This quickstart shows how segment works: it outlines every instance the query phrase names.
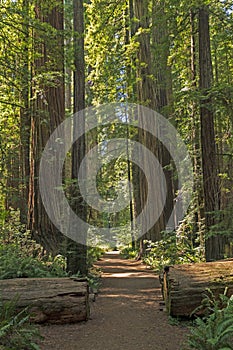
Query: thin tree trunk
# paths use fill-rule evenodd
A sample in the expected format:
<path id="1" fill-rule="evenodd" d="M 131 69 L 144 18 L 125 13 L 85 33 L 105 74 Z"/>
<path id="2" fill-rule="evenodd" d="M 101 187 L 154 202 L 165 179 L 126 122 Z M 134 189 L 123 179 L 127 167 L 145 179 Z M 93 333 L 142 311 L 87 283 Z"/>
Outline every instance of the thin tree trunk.
<path id="1" fill-rule="evenodd" d="M 29 189 L 30 165 L 30 128 L 31 124 L 30 103 L 30 71 L 29 52 L 30 38 L 28 18 L 29 16 L 29 4 L 27 0 L 24 0 L 22 5 L 23 7 L 24 13 L 26 13 L 26 17 L 23 23 L 23 27 L 25 34 L 25 42 L 27 43 L 24 49 L 24 72 L 23 79 L 22 98 L 24 107 L 20 111 L 20 185 L 21 189 L 20 198 L 20 222 L 26 224 L 27 222 L 28 201 Z"/>
<path id="2" fill-rule="evenodd" d="M 126 149 L 127 155 L 127 175 L 129 184 L 128 188 L 129 192 L 130 208 L 131 234 L 132 242 L 132 248 L 135 249 L 136 245 L 135 237 L 134 232 L 135 227 L 134 226 L 135 213 L 134 208 L 135 210 L 136 195 L 135 197 L 136 191 L 136 187 L 138 187 L 137 178 L 134 182 L 134 172 L 138 168 L 133 164 L 131 164 L 130 159 L 129 149 L 129 145 L 128 140 L 131 138 L 129 125 L 127 125 L 126 135 L 127 145 L 126 143 L 127 151 Z M 125 46 L 129 45 L 131 39 L 134 34 L 134 30 L 132 22 L 133 16 L 133 0 L 128 0 L 128 7 L 126 13 L 126 25 Z M 135 94 L 133 93 L 134 86 L 132 86 L 132 80 L 134 72 L 133 73 L 132 65 L 133 64 L 126 66 L 126 76 L 127 86 L 126 90 L 129 98 L 131 100 Z"/>
<path id="3" fill-rule="evenodd" d="M 203 189 L 201 177 L 202 171 L 201 159 L 200 132 L 200 121 L 198 111 L 198 105 L 196 101 L 192 101 L 190 106 L 191 110 L 192 135 L 193 153 L 194 182 L 194 192 L 196 204 L 196 210 L 194 219 L 196 223 L 196 232 L 194 229 L 194 236 L 193 233 L 191 239 L 193 243 L 196 239 L 195 235 L 199 233 L 199 238 L 200 242 L 201 250 L 204 251 L 203 223 L 204 219 L 203 204 Z M 190 12 L 190 25 L 191 35 L 190 40 L 191 44 L 190 49 L 190 58 L 191 80 L 191 84 L 194 91 L 197 89 L 197 74 L 196 35 L 196 31 L 197 33 L 195 18 L 196 20 L 196 13 L 192 9 Z"/>

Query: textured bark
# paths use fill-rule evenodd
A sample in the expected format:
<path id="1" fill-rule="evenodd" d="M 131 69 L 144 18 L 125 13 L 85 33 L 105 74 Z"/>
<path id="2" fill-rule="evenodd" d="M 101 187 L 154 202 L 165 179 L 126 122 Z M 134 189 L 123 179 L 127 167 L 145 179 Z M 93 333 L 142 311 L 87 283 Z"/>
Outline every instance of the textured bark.
<path id="1" fill-rule="evenodd" d="M 201 130 L 202 159 L 203 177 L 204 201 L 205 219 L 207 234 L 211 227 L 216 223 L 213 213 L 220 210 L 218 173 L 218 167 L 216 153 L 216 148 L 214 122 L 214 113 L 210 93 L 213 78 L 212 75 L 212 66 L 210 44 L 209 19 L 208 7 L 199 8 L 199 49 L 200 91 L 202 95 L 200 108 Z M 222 238 L 217 236 L 212 236 L 206 239 L 206 260 L 209 261 L 223 258 L 223 246 Z"/>
<path id="2" fill-rule="evenodd" d="M 191 113 L 190 111 L 192 130 L 192 137 L 193 157 L 194 179 L 194 196 L 196 211 L 194 214 L 194 219 L 196 224 L 190 238 L 193 244 L 195 244 L 196 236 L 199 235 L 200 243 L 202 251 L 204 251 L 203 223 L 205 215 L 203 208 L 203 196 L 202 173 L 201 156 L 200 133 L 200 126 L 199 107 L 197 102 L 193 100 L 190 104 Z M 190 40 L 190 61 L 191 79 L 192 89 L 195 91 L 197 88 L 197 79 L 198 75 L 197 68 L 197 24 L 196 17 L 197 19 L 197 14 L 194 10 L 190 10 L 190 29 L 191 33 Z"/>
<path id="3" fill-rule="evenodd" d="M 134 222 L 135 218 L 139 215 L 141 211 L 140 190 L 140 185 L 138 180 L 142 175 L 140 170 L 138 166 L 134 163 L 128 162 L 128 179 L 132 184 L 129 189 L 130 195 L 130 209 L 131 227 L 132 247 L 135 247 L 138 242 L 135 241 L 134 232 L 135 227 Z M 135 63 L 135 57 L 132 57 L 130 62 L 126 68 L 127 76 L 127 94 L 131 102 L 135 102 L 135 98 L 137 95 L 136 79 Z M 134 0 L 128 0 L 128 7 L 126 15 L 128 18 L 127 28 L 126 29 L 125 44 L 129 45 L 135 34 L 137 28 L 133 20 L 134 16 Z M 130 138 L 130 128 L 128 128 L 127 133 L 127 139 Z M 138 134 L 134 135 L 134 140 L 138 142 Z"/>
<path id="4" fill-rule="evenodd" d="M 138 62 L 137 69 L 137 95 L 139 103 L 155 110 L 157 105 L 156 98 L 155 87 L 152 75 L 153 73 L 152 68 L 150 44 L 149 21 L 149 17 L 148 8 L 149 4 L 147 0 L 139 1 L 141 0 L 134 0 L 134 13 L 137 20 L 135 31 L 141 32 L 137 37 L 139 45 L 137 57 Z M 139 131 L 139 142 L 151 151 L 158 160 L 159 158 L 159 145 L 157 140 L 151 135 L 143 130 L 144 125 Z M 160 232 L 164 229 L 164 215 L 162 214 L 152 228 L 146 233 L 146 238 L 155 241 L 161 238 Z M 145 176 L 139 172 L 140 204 L 140 211 L 142 210 L 146 202 L 147 194 L 147 186 Z M 160 191 L 162 187 L 158 185 L 159 179 L 158 182 L 154 181 L 154 186 L 153 191 L 155 195 L 154 207 L 156 211 L 159 206 L 158 203 L 161 199 Z M 151 219 L 144 217 L 143 219 L 142 226 L 146 225 L 146 221 Z M 143 166 L 148 167 L 149 165 L 147 160 L 145 158 Z M 150 125 L 149 129 L 158 127 L 156 125 Z M 142 119 L 146 122 L 146 116 Z"/>
<path id="5" fill-rule="evenodd" d="M 38 77 L 38 75 L 48 72 L 52 72 L 56 75 L 56 79 L 51 82 L 42 81 L 33 86 L 33 92 L 36 96 L 34 107 L 32 114 L 31 127 L 30 173 L 29 194 L 28 226 L 32 231 L 33 237 L 48 251 L 57 254 L 60 248 L 63 237 L 61 234 L 51 222 L 46 213 L 39 192 L 39 164 L 41 155 L 45 145 L 54 129 L 64 120 L 65 111 L 64 100 L 64 66 L 63 37 L 61 33 L 63 29 L 63 11 L 62 9 L 63 1 L 61 0 L 59 6 L 53 8 L 49 14 L 43 14 L 41 8 L 43 3 L 37 2 L 35 9 L 36 18 L 42 22 L 46 22 L 59 31 L 54 39 L 42 41 L 40 36 L 40 32 L 35 31 L 34 49 L 40 56 L 34 61 L 33 76 Z M 53 181 L 55 174 L 51 174 L 51 178 L 47 179 L 49 186 L 53 186 Z"/>
<path id="6" fill-rule="evenodd" d="M 168 32 L 167 15 L 165 11 L 165 4 L 164 0 L 153 0 L 152 27 L 152 42 L 151 46 L 152 54 L 152 69 L 155 79 L 156 106 L 155 107 L 157 112 L 161 113 L 167 119 L 172 110 L 172 85 L 171 72 L 168 66 L 169 48 L 169 39 Z M 159 154 L 163 169 L 163 172 L 166 180 L 167 192 L 167 196 L 164 211 L 164 216 L 165 224 L 173 228 L 176 221 L 178 225 L 177 218 L 171 218 L 171 214 L 173 209 L 176 189 L 178 191 L 177 185 L 174 180 L 175 178 L 172 167 L 172 162 L 169 150 L 160 143 Z M 166 137 L 166 130 L 162 130 L 162 134 Z M 169 143 L 167 140 L 167 146 Z M 170 222 L 168 223 L 169 218 Z"/>
<path id="7" fill-rule="evenodd" d="M 74 114 L 85 109 L 85 71 L 84 48 L 84 9 L 82 0 L 73 0 L 73 14 L 74 20 L 73 24 L 74 34 L 74 64 L 75 68 L 74 73 Z M 81 224 L 77 229 L 77 240 L 75 241 L 68 239 L 67 242 L 67 270 L 74 274 L 79 271 L 82 275 L 87 275 L 87 264 L 86 262 L 87 248 L 85 244 L 86 237 L 86 228 Z M 71 175 L 73 180 L 77 181 L 79 169 L 81 163 L 85 155 L 86 149 L 85 127 L 84 122 L 77 124 L 76 118 L 74 121 L 74 134 L 77 127 L 84 135 L 75 141 L 72 148 L 72 170 Z M 74 191 L 72 194 L 75 198 L 72 203 L 72 207 L 76 214 L 85 222 L 87 218 L 87 209 L 77 184 L 74 187 Z M 79 244 L 81 240 L 84 244 Z"/>
<path id="8" fill-rule="evenodd" d="M 189 317 L 194 310 L 201 305 L 202 299 L 207 292 L 207 288 L 211 289 L 216 297 L 224 292 L 225 288 L 228 287 L 227 294 L 229 296 L 233 294 L 233 259 L 229 260 L 225 260 L 214 262 L 201 263 L 177 265 L 166 268 L 161 279 L 163 295 L 168 312 L 171 316 L 184 316 Z M 204 311 L 204 309 L 197 312 L 200 316 Z"/>
<path id="9" fill-rule="evenodd" d="M 137 168 L 135 164 L 131 164 L 129 157 L 129 147 L 128 141 L 130 138 L 130 129 L 127 125 L 126 135 L 127 141 L 127 151 L 126 149 L 127 155 L 127 175 L 129 183 L 129 188 L 130 212 L 131 227 L 132 247 L 134 248 L 136 247 L 136 243 L 134 235 L 134 219 L 136 216 L 135 209 L 135 205 L 137 200 L 136 191 L 137 186 L 138 188 L 137 179 L 138 178 L 134 179 L 135 170 L 137 173 Z M 129 45 L 132 38 L 134 34 L 134 30 L 133 26 L 132 21 L 134 15 L 133 10 L 133 0 L 128 0 L 128 7 L 126 10 L 126 18 L 129 20 L 126 26 L 125 43 L 126 46 Z M 132 67 L 132 63 L 126 66 L 127 78 L 127 86 L 126 90 L 129 97 L 129 99 L 133 101 L 133 96 L 135 96 L 134 91 L 133 92 L 135 86 L 132 86 L 132 80 L 134 73 L 134 71 Z"/>
<path id="10" fill-rule="evenodd" d="M 22 310 L 27 306 L 31 315 L 30 320 L 37 323 L 52 323 L 61 324 L 85 321 L 89 318 L 89 309 L 88 286 L 87 282 L 81 282 L 66 278 L 23 278 L 21 279 L 16 279 L 2 280 L 0 288 L 2 300 L 5 301 L 9 301 L 16 298 L 16 306 L 18 310 Z"/>

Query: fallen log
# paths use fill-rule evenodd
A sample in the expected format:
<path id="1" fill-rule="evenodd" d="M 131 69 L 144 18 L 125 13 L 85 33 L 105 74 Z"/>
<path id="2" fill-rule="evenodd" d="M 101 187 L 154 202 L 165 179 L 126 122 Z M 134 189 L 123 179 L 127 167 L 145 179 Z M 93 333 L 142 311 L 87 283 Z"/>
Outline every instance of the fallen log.
<path id="1" fill-rule="evenodd" d="M 89 316 L 88 284 L 87 281 L 81 281 L 70 278 L 17 278 L 19 279 L 0 280 L 0 294 L 3 301 L 9 301 L 15 298 L 17 299 L 16 306 L 17 310 L 21 310 L 26 307 L 28 307 L 31 317 L 31 321 L 37 323 L 46 323 L 61 324 L 78 322 L 87 320 Z"/>
<path id="2" fill-rule="evenodd" d="M 160 279 L 162 286 L 162 292 L 168 313 L 172 316 L 182 316 L 189 317 L 196 308 L 200 306 L 207 289 L 210 289 L 216 298 L 220 294 L 224 293 L 226 286 L 227 288 L 227 295 L 229 296 L 233 294 L 233 259 L 229 259 L 213 262 L 197 263 L 169 266 L 164 269 L 163 275 Z M 200 310 L 195 313 L 199 315 L 203 314 L 204 310 Z"/>

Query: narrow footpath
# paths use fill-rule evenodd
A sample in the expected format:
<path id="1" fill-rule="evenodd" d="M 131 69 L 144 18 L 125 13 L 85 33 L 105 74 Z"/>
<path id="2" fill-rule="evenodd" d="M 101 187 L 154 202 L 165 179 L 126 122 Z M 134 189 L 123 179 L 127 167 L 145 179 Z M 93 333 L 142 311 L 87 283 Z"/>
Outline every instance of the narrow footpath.
<path id="1" fill-rule="evenodd" d="M 168 317 L 164 311 L 160 311 L 161 291 L 158 277 L 144 265 L 139 262 L 123 259 L 116 253 L 108 253 L 96 264 L 102 269 L 102 276 L 101 280 L 102 286 L 99 294 L 95 302 L 91 302 L 91 319 L 85 323 L 57 326 L 59 325 L 45 326 L 41 327 L 41 333 L 45 337 L 41 350 L 48 350 L 147 350 L 151 349 L 156 350 L 175 350 L 186 349 L 181 346 L 188 332 L 187 328 L 179 326 L 173 326 L 169 324 Z"/>

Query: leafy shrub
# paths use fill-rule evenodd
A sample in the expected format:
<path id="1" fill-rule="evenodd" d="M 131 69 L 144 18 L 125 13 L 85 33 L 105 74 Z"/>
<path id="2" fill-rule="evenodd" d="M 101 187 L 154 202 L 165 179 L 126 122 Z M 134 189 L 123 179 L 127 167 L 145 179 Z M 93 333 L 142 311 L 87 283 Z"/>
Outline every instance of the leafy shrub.
<path id="1" fill-rule="evenodd" d="M 188 338 L 188 345 L 191 349 L 202 350 L 233 350 L 233 295 L 229 298 L 226 297 L 225 293 L 219 297 L 219 301 L 215 299 L 212 292 L 210 291 L 210 296 L 208 296 L 204 299 L 201 307 L 205 307 L 206 312 L 206 316 L 203 318 L 197 318 L 195 322 L 196 326 L 190 330 L 191 332 Z"/>
<path id="2" fill-rule="evenodd" d="M 101 285 L 100 279 L 101 277 L 101 270 L 95 266 L 93 266 L 95 262 L 99 260 L 104 253 L 106 251 L 102 248 L 98 247 L 88 247 L 87 253 L 88 273 L 87 278 L 89 286 L 91 292 L 98 293 L 99 290 Z"/>
<path id="3" fill-rule="evenodd" d="M 38 340 L 42 338 L 38 330 L 34 325 L 30 324 L 29 317 L 31 316 L 26 308 L 19 312 L 16 309 L 17 297 L 13 300 L 8 302 L 3 302 L 0 299 L 0 350 L 38 350 L 40 349 L 36 342 Z"/>
<path id="4" fill-rule="evenodd" d="M 27 251 L 21 249 L 18 245 L 9 244 L 7 245 L 0 245 L 0 279 L 20 278 L 41 277 L 61 277 L 66 275 L 66 272 L 64 270 L 64 259 L 60 256 L 54 257 L 56 258 L 49 257 L 44 261 L 38 258 L 33 257 L 28 255 Z"/>
<path id="5" fill-rule="evenodd" d="M 19 213 L 16 211 L 12 211 L 2 218 L 0 230 L 0 279 L 4 279 L 26 277 L 61 277 L 66 275 L 65 268 L 66 262 L 64 257 L 60 255 L 53 257 L 50 255 L 45 255 L 42 246 L 31 239 L 29 231 L 26 230 L 24 225 L 21 224 L 19 220 Z"/>
<path id="6" fill-rule="evenodd" d="M 126 247 L 125 247 L 120 251 L 122 252 L 120 252 L 123 258 L 127 259 L 131 259 L 136 258 L 136 257 L 138 254 L 138 250 L 133 248 L 130 246 Z"/>
<path id="7" fill-rule="evenodd" d="M 101 274 L 100 270 L 96 269 L 97 268 L 92 268 L 89 272 L 87 278 L 89 287 L 91 292 L 97 294 L 101 286 Z"/>
<path id="8" fill-rule="evenodd" d="M 103 248 L 94 246 L 96 247 L 88 247 L 87 254 L 87 264 L 90 269 L 93 266 L 94 262 L 98 261 L 104 253 L 105 252 Z"/>
<path id="9" fill-rule="evenodd" d="M 146 247 L 147 245 L 146 252 L 144 259 L 144 262 L 152 267 L 160 272 L 164 266 L 169 265 L 196 262 L 200 261 L 200 257 L 198 249 L 191 246 L 188 240 L 184 238 L 178 240 L 175 232 L 163 232 L 162 235 L 162 239 L 156 242 L 149 241 L 145 241 Z"/>

